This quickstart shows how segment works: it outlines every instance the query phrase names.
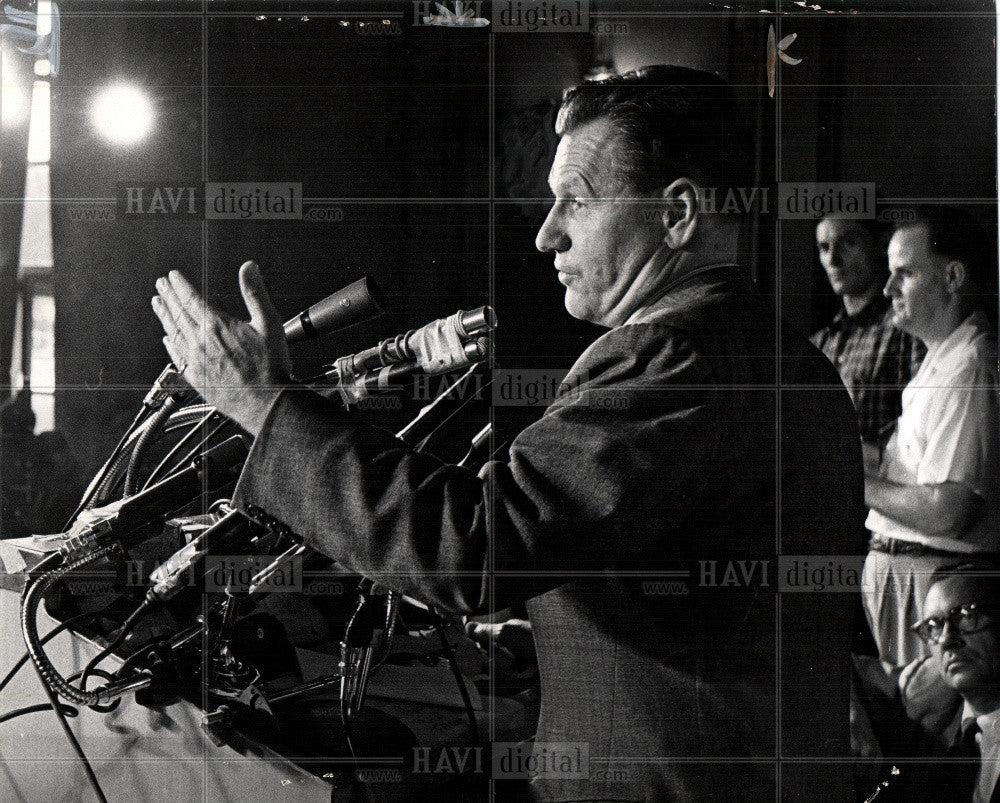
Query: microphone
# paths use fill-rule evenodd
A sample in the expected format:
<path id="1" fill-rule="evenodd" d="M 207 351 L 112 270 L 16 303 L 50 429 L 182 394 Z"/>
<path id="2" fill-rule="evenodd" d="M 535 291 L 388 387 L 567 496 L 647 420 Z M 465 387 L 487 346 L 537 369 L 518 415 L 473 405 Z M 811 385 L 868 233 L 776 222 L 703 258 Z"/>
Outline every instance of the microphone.
<path id="1" fill-rule="evenodd" d="M 416 359 L 392 363 L 383 367 L 364 370 L 360 373 L 341 375 L 335 368 L 326 375 L 337 379 L 337 387 L 346 403 L 351 404 L 373 395 L 390 391 L 402 381 L 416 375 L 441 373 L 441 371 L 429 372 Z M 490 342 L 488 337 L 480 337 L 463 343 L 463 357 L 450 365 L 448 369 L 459 369 L 481 360 L 488 354 Z"/>
<path id="2" fill-rule="evenodd" d="M 433 401 L 421 408 L 416 417 L 395 434 L 397 438 L 419 448 L 425 440 L 445 421 L 461 408 L 469 399 L 465 398 L 463 387 L 478 368 L 478 365 L 472 365 L 454 382 L 437 396 Z"/>
<path id="3" fill-rule="evenodd" d="M 176 552 L 153 571 L 150 576 L 151 586 L 148 593 L 161 602 L 165 602 L 173 597 L 183 588 L 194 584 L 199 573 L 204 573 L 210 552 L 214 550 L 235 548 L 244 534 L 244 530 L 248 530 L 254 525 L 237 510 L 230 509 L 218 521 Z"/>
<path id="4" fill-rule="evenodd" d="M 489 333 L 497 327 L 497 319 L 492 307 L 484 306 L 471 311 L 460 311 L 447 318 L 436 320 L 420 328 L 382 341 L 375 346 L 360 352 L 340 358 L 329 366 L 328 375 L 336 375 L 341 381 L 380 371 L 383 367 L 419 363 L 424 372 L 434 374 L 462 367 L 471 361 L 485 357 L 489 347 Z M 453 333 L 452 339 L 445 333 L 450 329 Z"/>
<path id="5" fill-rule="evenodd" d="M 60 553 L 69 558 L 93 551 L 108 541 L 116 540 L 123 544 L 142 532 L 142 526 L 184 500 L 189 501 L 201 493 L 218 488 L 236 479 L 248 454 L 248 450 L 241 437 L 237 435 L 201 454 L 183 469 L 136 494 L 103 507 L 91 509 L 89 518 L 78 522 L 66 535 L 66 539 L 60 547 Z"/>
<path id="6" fill-rule="evenodd" d="M 286 340 L 291 343 L 314 338 L 375 317 L 384 312 L 382 297 L 374 281 L 369 277 L 364 277 L 324 298 L 285 322 L 283 326 Z"/>

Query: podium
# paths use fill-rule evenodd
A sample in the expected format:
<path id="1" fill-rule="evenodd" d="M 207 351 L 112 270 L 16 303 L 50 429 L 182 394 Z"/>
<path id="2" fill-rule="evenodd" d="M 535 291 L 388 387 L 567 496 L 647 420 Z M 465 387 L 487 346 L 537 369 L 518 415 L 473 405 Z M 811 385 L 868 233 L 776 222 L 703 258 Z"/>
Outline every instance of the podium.
<path id="1" fill-rule="evenodd" d="M 155 708 L 143 706 L 127 693 L 113 712 L 99 713 L 73 704 L 79 715 L 67 719 L 110 802 L 139 800 L 244 801 L 320 801 L 444 799 L 489 800 L 489 761 L 486 747 L 470 747 L 469 723 L 447 669 L 387 665 L 371 688 L 353 738 L 358 760 L 347 753 L 339 718 L 339 696 L 334 688 L 277 710 L 285 736 L 282 753 L 236 730 L 228 730 L 221 745 L 202 728 L 203 709 L 190 699 Z M 52 711 L 47 709 L 0 722 L 0 801 L 96 801 L 83 767 Z M 538 702 L 495 696 L 482 701 L 475 695 L 480 746 L 490 738 L 519 741 L 533 734 Z M 0 571 L 0 677 L 26 652 L 20 626 L 21 573 L 5 574 Z M 64 678 L 82 670 L 103 647 L 68 629 L 45 644 L 45 652 Z M 49 702 L 32 664 L 26 663 L 0 695 L 0 714 Z M 41 638 L 60 624 L 42 609 L 37 618 Z M 324 673 L 319 666 L 308 667 L 308 651 L 300 651 L 300 665 L 314 676 Z M 460 764 L 473 768 L 474 776 L 457 777 L 450 772 Z M 122 662 L 112 655 L 101 666 L 113 672 Z M 10 567 L 11 541 L 0 545 Z M 462 761 L 444 761 L 440 754 L 463 757 Z M 29 556 L 28 567 L 40 558 Z"/>
<path id="2" fill-rule="evenodd" d="M 82 707 L 69 724 L 84 750 L 109 801 L 164 801 L 168 800 L 233 801 L 274 800 L 304 802 L 330 801 L 334 790 L 329 783 L 261 745 L 237 737 L 233 745 L 217 746 L 201 729 L 201 710 L 184 700 L 157 710 L 140 706 L 127 694 L 115 711 L 103 715 Z M 24 715 L 0 724 L 0 800 L 33 803 L 44 801 L 90 801 L 97 800 L 80 762 L 51 710 Z M 0 671 L 5 674 L 25 651 L 19 623 L 19 592 L 0 588 Z M 100 648 L 67 630 L 45 645 L 48 655 L 65 676 L 82 669 Z M 0 714 L 18 708 L 49 702 L 31 663 L 23 667 L 0 696 Z M 42 613 L 38 616 L 40 636 L 59 624 Z"/>

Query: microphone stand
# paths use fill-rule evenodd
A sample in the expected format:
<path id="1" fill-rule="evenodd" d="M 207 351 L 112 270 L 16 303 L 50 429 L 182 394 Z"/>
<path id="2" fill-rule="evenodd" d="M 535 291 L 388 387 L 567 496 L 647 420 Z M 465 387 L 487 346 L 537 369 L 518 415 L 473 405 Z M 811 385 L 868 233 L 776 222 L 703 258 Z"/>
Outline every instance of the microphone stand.
<path id="1" fill-rule="evenodd" d="M 191 390 L 172 363 L 167 365 L 156 380 L 144 399 L 141 408 L 105 463 L 90 482 L 80 502 L 63 527 L 64 531 L 69 529 L 80 514 L 91 507 L 96 502 L 95 497 L 99 492 L 106 491 L 105 485 L 113 468 L 117 465 L 122 453 L 130 439 L 148 417 L 167 408 L 165 419 L 183 397 Z"/>

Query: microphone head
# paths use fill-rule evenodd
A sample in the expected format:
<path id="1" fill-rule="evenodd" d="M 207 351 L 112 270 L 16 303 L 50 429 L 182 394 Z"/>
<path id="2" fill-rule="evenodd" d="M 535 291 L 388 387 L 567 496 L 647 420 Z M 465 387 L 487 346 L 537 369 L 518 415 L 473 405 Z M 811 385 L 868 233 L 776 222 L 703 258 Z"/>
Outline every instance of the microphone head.
<path id="1" fill-rule="evenodd" d="M 468 361 L 473 362 L 480 360 L 488 355 L 490 350 L 491 342 L 490 338 L 486 336 L 480 336 L 480 337 L 464 342 L 463 346 L 465 355 Z"/>
<path id="2" fill-rule="evenodd" d="M 291 343 L 313 338 L 341 329 L 377 316 L 383 313 L 382 298 L 375 282 L 369 277 L 364 277 L 328 296 L 284 323 L 284 331 L 287 342 Z"/>
<path id="3" fill-rule="evenodd" d="M 487 305 L 473 310 L 461 313 L 458 320 L 459 328 L 459 334 L 464 337 L 472 336 L 482 332 L 493 331 L 497 326 L 497 319 L 494 310 Z"/>

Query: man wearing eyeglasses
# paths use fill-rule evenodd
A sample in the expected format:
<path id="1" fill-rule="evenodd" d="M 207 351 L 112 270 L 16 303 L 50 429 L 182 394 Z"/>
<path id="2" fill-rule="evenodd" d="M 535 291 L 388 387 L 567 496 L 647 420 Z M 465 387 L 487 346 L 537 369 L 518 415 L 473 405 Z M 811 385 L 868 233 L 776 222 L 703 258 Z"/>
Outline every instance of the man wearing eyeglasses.
<path id="1" fill-rule="evenodd" d="M 931 586 L 923 606 L 923 617 L 911 628 L 930 649 L 930 657 L 913 662 L 901 674 L 899 685 L 909 717 L 920 720 L 925 729 L 919 749 L 936 757 L 932 764 L 901 763 L 899 780 L 890 799 L 986 803 L 1000 798 L 996 791 L 1000 767 L 1000 571 L 995 564 L 968 564 L 935 572 L 930 579 Z"/>

